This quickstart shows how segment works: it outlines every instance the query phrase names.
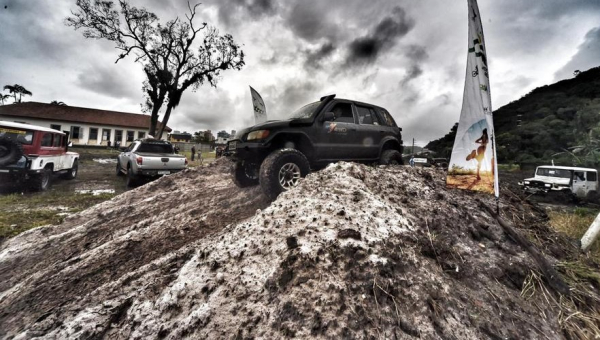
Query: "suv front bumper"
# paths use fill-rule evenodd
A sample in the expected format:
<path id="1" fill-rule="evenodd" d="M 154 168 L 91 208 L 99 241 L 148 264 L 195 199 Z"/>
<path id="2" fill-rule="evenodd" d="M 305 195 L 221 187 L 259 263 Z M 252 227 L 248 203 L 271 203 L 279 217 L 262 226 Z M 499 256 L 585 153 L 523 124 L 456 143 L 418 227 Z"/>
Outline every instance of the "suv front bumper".
<path id="1" fill-rule="evenodd" d="M 251 161 L 255 162 L 259 164 L 269 153 L 270 147 L 270 143 L 250 143 L 244 142 L 240 140 L 235 140 L 228 142 L 226 152 L 230 158 L 236 161 Z"/>

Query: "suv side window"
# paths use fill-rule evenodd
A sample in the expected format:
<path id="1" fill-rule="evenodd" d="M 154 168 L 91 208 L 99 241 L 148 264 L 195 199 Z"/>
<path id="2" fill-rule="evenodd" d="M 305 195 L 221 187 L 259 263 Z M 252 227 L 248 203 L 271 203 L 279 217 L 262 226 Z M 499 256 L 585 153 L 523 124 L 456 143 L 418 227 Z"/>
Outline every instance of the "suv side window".
<path id="1" fill-rule="evenodd" d="M 352 108 L 350 103 L 337 103 L 332 110 L 334 114 L 336 122 L 355 123 L 354 117 L 352 112 Z"/>
<path id="2" fill-rule="evenodd" d="M 61 145 L 61 135 L 55 134 L 54 133 L 53 147 L 60 147 Z"/>
<path id="3" fill-rule="evenodd" d="M 387 126 L 396 127 L 396 125 L 391 115 L 387 111 L 383 109 L 379 109 L 379 113 L 380 113 L 383 119 L 383 124 Z"/>
<path id="4" fill-rule="evenodd" d="M 50 133 L 44 133 L 41 142 L 41 146 L 44 147 L 51 147 L 52 145 L 52 134 Z"/>
<path id="5" fill-rule="evenodd" d="M 356 106 L 359 120 L 359 124 L 374 125 L 379 125 L 379 120 L 372 109 L 365 107 L 360 106 Z"/>
<path id="6" fill-rule="evenodd" d="M 597 180 L 597 174 L 598 173 L 589 171 L 588 173 L 587 171 L 587 180 L 591 182 L 596 182 Z"/>

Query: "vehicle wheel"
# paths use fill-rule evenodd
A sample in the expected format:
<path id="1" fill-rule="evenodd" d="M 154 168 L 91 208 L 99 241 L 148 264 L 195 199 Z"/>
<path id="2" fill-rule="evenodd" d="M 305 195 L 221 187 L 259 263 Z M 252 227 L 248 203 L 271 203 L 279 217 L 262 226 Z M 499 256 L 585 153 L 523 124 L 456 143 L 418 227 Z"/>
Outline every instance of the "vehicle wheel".
<path id="1" fill-rule="evenodd" d="M 265 195 L 271 199 L 275 199 L 282 191 L 285 191 L 297 185 L 301 177 L 305 177 L 310 172 L 310 166 L 308 161 L 304 155 L 299 151 L 294 149 L 281 149 L 273 152 L 265 159 L 261 165 L 259 175 L 259 182 Z"/>
<path id="2" fill-rule="evenodd" d="M 50 168 L 44 168 L 41 173 L 31 177 L 31 188 L 35 191 L 45 191 L 50 187 L 52 175 L 52 169 Z"/>
<path id="3" fill-rule="evenodd" d="M 402 156 L 399 151 L 391 149 L 383 151 L 383 152 L 379 160 L 379 164 L 382 165 L 402 165 L 403 161 Z"/>
<path id="4" fill-rule="evenodd" d="M 258 168 L 257 163 L 237 162 L 234 166 L 234 178 L 233 180 L 236 185 L 241 188 L 251 186 L 257 185 L 259 183 Z"/>
<path id="5" fill-rule="evenodd" d="M 2 137 L 4 138 L 0 138 L 0 166 L 10 165 L 15 163 L 22 157 L 23 153 L 22 145 L 16 141 L 12 139 Z"/>
<path id="6" fill-rule="evenodd" d="M 592 203 L 598 203 L 600 197 L 599 197 L 597 192 L 595 191 L 591 191 L 587 193 L 586 198 L 587 202 Z"/>
<path id="7" fill-rule="evenodd" d="M 126 182 L 127 187 L 132 187 L 136 185 L 138 181 L 138 179 L 136 175 L 134 174 L 132 169 L 130 168 L 132 167 L 128 167 L 127 172 L 127 184 Z"/>
<path id="8" fill-rule="evenodd" d="M 71 180 L 76 178 L 78 171 L 78 161 L 79 160 L 75 159 L 72 167 L 63 177 L 66 179 Z"/>
<path id="9" fill-rule="evenodd" d="M 116 168 L 116 175 L 119 176 L 124 176 L 124 172 L 123 174 L 121 166 L 119 162 L 120 161 L 117 161 Z"/>

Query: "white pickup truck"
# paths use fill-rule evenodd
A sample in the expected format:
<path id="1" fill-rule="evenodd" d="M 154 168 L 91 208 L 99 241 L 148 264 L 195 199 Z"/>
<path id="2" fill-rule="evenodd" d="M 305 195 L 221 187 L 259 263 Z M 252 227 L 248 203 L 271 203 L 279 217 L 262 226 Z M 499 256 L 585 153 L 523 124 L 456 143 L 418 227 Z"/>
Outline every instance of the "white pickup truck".
<path id="1" fill-rule="evenodd" d="M 116 174 L 119 176 L 127 175 L 127 186 L 132 186 L 136 184 L 140 178 L 153 178 L 178 172 L 186 168 L 188 159 L 184 156 L 176 153 L 172 144 L 166 141 L 151 139 L 142 139 L 135 141 L 123 152 L 118 156 L 116 168 Z"/>

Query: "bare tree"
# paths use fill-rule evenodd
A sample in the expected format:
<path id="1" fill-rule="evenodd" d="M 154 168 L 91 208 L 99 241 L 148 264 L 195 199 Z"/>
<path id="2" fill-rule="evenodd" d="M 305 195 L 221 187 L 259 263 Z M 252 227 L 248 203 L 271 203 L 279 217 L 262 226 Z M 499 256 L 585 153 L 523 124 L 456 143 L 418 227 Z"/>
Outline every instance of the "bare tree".
<path id="1" fill-rule="evenodd" d="M 173 109 L 179 105 L 183 92 L 190 88 L 196 90 L 206 82 L 215 88 L 223 71 L 230 69 L 240 70 L 244 64 L 244 53 L 230 35 L 219 35 L 218 31 L 206 23 L 197 26 L 194 21 L 198 4 L 192 7 L 188 2 L 188 12 L 185 16 L 185 20 L 176 19 L 169 21 L 164 25 L 160 23 L 158 17 L 144 8 L 133 7 L 125 0 L 118 0 L 120 7 L 119 11 L 111 0 L 77 0 L 76 5 L 78 9 L 65 21 L 66 25 L 83 30 L 84 37 L 113 41 L 121 52 L 116 62 L 132 54 L 137 62 L 141 63 L 147 78 L 143 85 L 146 101 L 142 106 L 146 110 L 151 112 L 150 134 L 156 135 L 159 111 L 165 102 L 166 107 L 159 138 L 167 124 Z M 194 42 L 201 39 L 200 44 Z"/>
<path id="2" fill-rule="evenodd" d="M 22 86 L 17 84 L 13 85 L 6 85 L 4 86 L 4 90 L 8 90 L 9 92 L 13 94 L 15 103 L 20 103 L 21 101 L 22 95 L 27 95 L 31 96 L 33 94 L 32 93 Z M 18 100 L 17 98 L 17 93 L 19 96 Z"/>

